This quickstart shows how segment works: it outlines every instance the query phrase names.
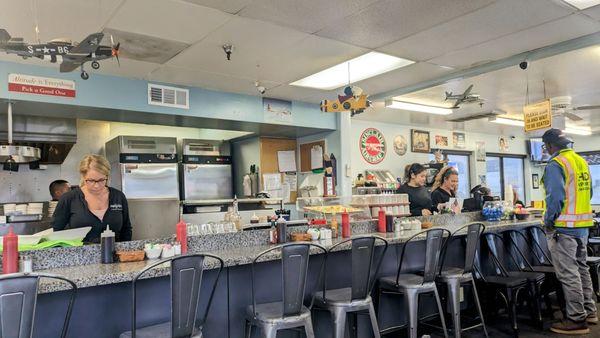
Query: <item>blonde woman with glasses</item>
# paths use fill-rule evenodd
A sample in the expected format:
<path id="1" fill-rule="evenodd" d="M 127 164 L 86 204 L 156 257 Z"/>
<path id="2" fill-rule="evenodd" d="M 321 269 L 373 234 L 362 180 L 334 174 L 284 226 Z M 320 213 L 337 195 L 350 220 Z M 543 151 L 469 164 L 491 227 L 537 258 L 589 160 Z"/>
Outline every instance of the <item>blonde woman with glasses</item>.
<path id="1" fill-rule="evenodd" d="M 125 195 L 120 191 L 107 185 L 110 174 L 110 163 L 101 155 L 86 155 L 79 164 L 80 182 L 80 187 L 72 190 L 61 197 L 54 213 L 53 228 L 56 231 L 67 229 L 91 226 L 92 230 L 84 237 L 84 242 L 99 243 L 101 232 L 109 226 L 116 236 L 116 241 L 130 241 L 132 236 L 132 229 L 129 217 L 127 201 Z"/>

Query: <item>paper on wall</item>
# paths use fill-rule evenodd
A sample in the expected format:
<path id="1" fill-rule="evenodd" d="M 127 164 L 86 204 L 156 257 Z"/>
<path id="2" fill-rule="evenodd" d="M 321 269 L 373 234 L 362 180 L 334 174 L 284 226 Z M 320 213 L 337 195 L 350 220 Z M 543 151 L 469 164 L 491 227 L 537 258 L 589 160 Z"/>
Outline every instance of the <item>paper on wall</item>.
<path id="1" fill-rule="evenodd" d="M 296 154 L 294 150 L 290 150 L 292 151 L 279 151 L 277 152 L 279 172 L 283 173 L 288 172 L 295 172 L 297 171 L 296 160 Z"/>
<path id="2" fill-rule="evenodd" d="M 311 148 L 311 170 L 323 168 L 323 150 L 322 146 L 318 145 L 316 145 Z"/>
<path id="3" fill-rule="evenodd" d="M 283 183 L 282 186 L 281 192 L 281 196 L 279 196 L 283 198 L 284 203 L 290 203 L 291 201 L 291 196 L 290 185 L 287 183 Z"/>
<path id="4" fill-rule="evenodd" d="M 283 179 L 285 185 L 287 183 L 289 186 L 290 191 L 293 192 L 297 191 L 297 175 L 298 174 L 289 172 L 284 174 L 284 178 Z"/>
<path id="5" fill-rule="evenodd" d="M 281 185 L 281 174 L 279 173 L 265 173 L 264 175 L 263 173 L 263 178 L 264 190 L 270 191 L 271 190 L 280 190 L 282 186 Z"/>

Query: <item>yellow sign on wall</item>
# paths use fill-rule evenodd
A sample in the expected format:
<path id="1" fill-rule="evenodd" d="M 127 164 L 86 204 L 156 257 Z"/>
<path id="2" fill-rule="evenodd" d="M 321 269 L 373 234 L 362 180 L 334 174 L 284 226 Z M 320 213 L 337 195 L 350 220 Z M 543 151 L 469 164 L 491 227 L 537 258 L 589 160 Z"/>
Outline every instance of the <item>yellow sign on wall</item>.
<path id="1" fill-rule="evenodd" d="M 548 99 L 543 101 L 536 103 L 524 106 L 524 113 L 525 131 L 527 132 L 535 130 L 550 128 L 552 124 L 552 114 L 550 100 Z"/>

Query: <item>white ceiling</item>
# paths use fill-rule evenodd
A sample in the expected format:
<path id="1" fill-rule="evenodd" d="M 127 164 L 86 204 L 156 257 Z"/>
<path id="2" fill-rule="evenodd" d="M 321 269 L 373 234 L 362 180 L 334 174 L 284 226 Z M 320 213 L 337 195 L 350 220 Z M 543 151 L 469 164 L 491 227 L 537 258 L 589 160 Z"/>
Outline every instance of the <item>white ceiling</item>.
<path id="1" fill-rule="evenodd" d="M 444 75 L 450 72 L 600 31 L 600 5 L 581 12 L 559 0 L 326 0 L 65 0 L 43 1 L 4 0 L 0 14 L 0 25 L 12 34 L 33 42 L 36 38 L 34 28 L 37 22 L 40 40 L 45 41 L 58 37 L 66 37 L 79 41 L 89 34 L 104 29 L 132 37 L 139 36 L 156 41 L 168 41 L 173 57 L 163 64 L 127 58 L 127 44 L 122 45 L 121 67 L 111 60 L 104 61 L 100 70 L 92 72 L 257 95 L 253 82 L 259 79 L 269 90 L 266 95 L 278 98 L 314 102 L 335 95 L 335 90 L 330 92 L 289 86 L 291 82 L 371 50 L 375 50 L 418 61 L 413 65 L 357 83 L 370 95 L 412 85 Z M 547 69 L 549 73 L 563 74 L 572 80 L 556 77 L 559 87 L 581 82 L 565 69 Z M 1 60 L 57 67 L 39 60 L 23 60 L 13 55 L 0 54 Z M 227 61 L 221 46 L 227 43 L 235 45 L 231 61 Z M 497 96 L 508 104 L 519 99 L 491 92 L 488 97 Z M 131 54 L 134 58 L 140 46 L 130 42 Z M 495 82 L 514 80 L 509 76 L 488 81 Z M 169 56 L 169 49 L 155 51 Z M 600 63 L 599 58 L 590 61 L 593 66 Z M 514 83 L 507 82 L 503 86 L 514 87 Z"/>
<path id="2" fill-rule="evenodd" d="M 398 100 L 437 106 L 451 106 L 452 102 L 444 102 L 445 91 L 461 93 L 472 83 L 474 92 L 486 100 L 482 108 L 477 104 L 463 104 L 456 114 L 465 115 L 491 109 L 500 109 L 505 111 L 513 118 L 522 118 L 522 109 L 527 100 L 527 84 L 529 88 L 529 102 L 533 103 L 544 99 L 544 84 L 547 98 L 567 95 L 572 97 L 572 106 L 600 105 L 600 45 L 597 45 L 531 62 L 525 71 L 515 66 L 465 79 L 455 81 L 397 97 Z M 374 120 L 398 123 L 435 125 L 441 128 L 472 130 L 488 132 L 498 132 L 499 125 L 489 122 L 485 119 L 458 124 L 445 122 L 445 117 L 385 108 L 381 105 L 376 109 L 368 110 L 355 118 L 366 120 Z M 571 123 L 590 126 L 595 130 L 600 130 L 600 110 L 587 110 L 574 112 L 585 120 Z M 522 128 L 504 126 L 499 130 L 504 133 L 522 134 Z"/>

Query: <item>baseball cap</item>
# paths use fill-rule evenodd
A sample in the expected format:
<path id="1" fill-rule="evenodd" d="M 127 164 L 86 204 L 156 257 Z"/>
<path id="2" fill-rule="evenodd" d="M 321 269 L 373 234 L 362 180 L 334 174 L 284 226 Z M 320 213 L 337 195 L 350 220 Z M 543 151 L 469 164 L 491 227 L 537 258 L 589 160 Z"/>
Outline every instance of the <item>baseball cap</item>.
<path id="1" fill-rule="evenodd" d="M 560 146 L 565 146 L 574 142 L 564 134 L 560 129 L 552 128 L 543 133 L 542 140 L 545 143 L 552 144 Z"/>

